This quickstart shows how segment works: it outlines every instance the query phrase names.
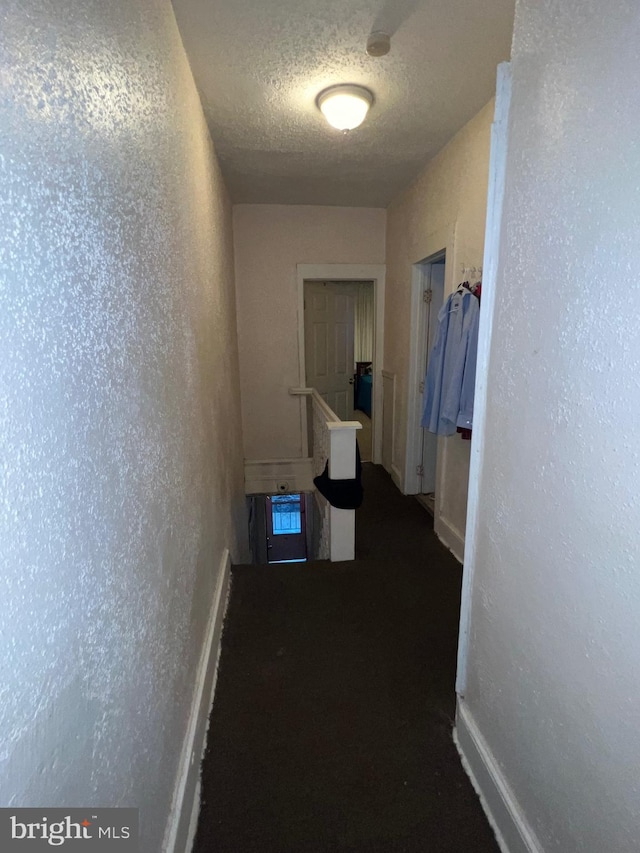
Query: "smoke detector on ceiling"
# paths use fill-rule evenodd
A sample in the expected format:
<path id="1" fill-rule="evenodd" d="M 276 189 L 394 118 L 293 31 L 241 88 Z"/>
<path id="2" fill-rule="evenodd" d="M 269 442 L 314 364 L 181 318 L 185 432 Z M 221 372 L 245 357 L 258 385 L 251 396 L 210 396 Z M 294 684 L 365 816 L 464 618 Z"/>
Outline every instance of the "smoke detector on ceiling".
<path id="1" fill-rule="evenodd" d="M 381 31 L 374 31 L 369 35 L 367 40 L 366 51 L 369 56 L 380 57 L 388 54 L 390 50 L 390 35 Z"/>

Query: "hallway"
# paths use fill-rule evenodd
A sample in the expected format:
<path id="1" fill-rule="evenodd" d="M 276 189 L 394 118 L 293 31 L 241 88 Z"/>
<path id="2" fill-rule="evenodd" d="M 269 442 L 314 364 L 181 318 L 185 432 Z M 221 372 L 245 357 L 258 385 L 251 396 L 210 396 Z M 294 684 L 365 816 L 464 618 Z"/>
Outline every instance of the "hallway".
<path id="1" fill-rule="evenodd" d="M 380 466 L 364 465 L 365 500 L 357 515 L 357 559 L 351 563 L 235 568 L 222 643 L 222 655 L 203 774 L 202 809 L 194 852 L 241 853 L 290 853 L 338 851 L 357 853 L 497 851 L 497 845 L 453 744 L 454 687 L 461 567 L 433 535 L 430 518 L 413 498 L 401 496 Z"/>

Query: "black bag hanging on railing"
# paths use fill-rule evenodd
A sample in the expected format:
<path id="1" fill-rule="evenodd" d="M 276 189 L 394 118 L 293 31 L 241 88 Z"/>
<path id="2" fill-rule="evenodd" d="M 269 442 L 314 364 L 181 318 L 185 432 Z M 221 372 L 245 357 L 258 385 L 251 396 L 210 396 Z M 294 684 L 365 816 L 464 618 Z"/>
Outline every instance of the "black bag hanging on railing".
<path id="1" fill-rule="evenodd" d="M 356 440 L 356 475 L 354 479 L 330 479 L 328 472 L 328 460 L 322 473 L 314 479 L 314 485 L 333 507 L 343 509 L 357 509 L 362 504 L 363 496 L 362 477 L 362 466 L 358 444 Z"/>

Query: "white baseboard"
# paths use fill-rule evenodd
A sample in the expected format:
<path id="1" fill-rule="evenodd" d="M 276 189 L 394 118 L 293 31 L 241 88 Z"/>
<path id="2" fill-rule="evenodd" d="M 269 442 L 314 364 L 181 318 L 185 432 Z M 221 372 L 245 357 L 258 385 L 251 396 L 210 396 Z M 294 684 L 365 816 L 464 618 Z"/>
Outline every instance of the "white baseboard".
<path id="1" fill-rule="evenodd" d="M 185 853 L 191 853 L 195 839 L 197 831 L 200 812 L 201 800 L 201 779 L 198 778 L 193 799 L 193 804 L 188 829 L 188 834 L 186 844 L 184 848 Z M 203 758 L 206 743 L 203 746 Z"/>
<path id="2" fill-rule="evenodd" d="M 457 529 L 452 526 L 444 517 L 436 512 L 434 523 L 434 531 L 442 543 L 447 547 L 460 563 L 464 563 L 464 555 L 465 543 L 464 538 Z"/>
<path id="3" fill-rule="evenodd" d="M 296 458 L 292 459 L 245 460 L 245 494 L 273 494 L 291 492 L 306 492 L 314 490 L 313 479 L 313 460 L 309 458 Z M 281 484 L 286 484 L 286 489 L 279 489 Z"/>
<path id="4" fill-rule="evenodd" d="M 191 850 L 197 827 L 200 803 L 200 770 L 206 744 L 208 724 L 216 683 L 222 628 L 229 595 L 231 564 L 229 550 L 225 549 L 222 556 L 218 578 L 196 675 L 192 705 L 182 751 L 171 810 L 164 839 L 163 853 L 187 853 Z"/>
<path id="5" fill-rule="evenodd" d="M 510 787 L 464 700 L 459 699 L 456 716 L 456 723 L 453 738 L 461 757 L 464 769 L 470 778 L 493 830 L 502 853 L 544 853 L 543 849 L 536 837 Z"/>
<path id="6" fill-rule="evenodd" d="M 403 488 L 402 475 L 400 471 L 396 465 L 392 463 L 391 468 L 391 476 L 392 480 L 398 489 L 403 493 Z"/>

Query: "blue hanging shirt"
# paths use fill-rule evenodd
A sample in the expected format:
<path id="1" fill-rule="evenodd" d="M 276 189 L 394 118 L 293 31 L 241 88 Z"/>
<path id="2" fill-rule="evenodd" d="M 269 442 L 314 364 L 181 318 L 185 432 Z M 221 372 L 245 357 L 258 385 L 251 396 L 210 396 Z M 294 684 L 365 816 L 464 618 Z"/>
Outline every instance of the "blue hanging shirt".
<path id="1" fill-rule="evenodd" d="M 425 393 L 421 425 L 437 435 L 453 435 L 458 427 L 471 429 L 473 422 L 473 406 L 477 352 L 479 309 L 478 299 L 468 290 L 454 291 L 439 311 L 436 341 L 429 360 L 425 381 Z"/>

